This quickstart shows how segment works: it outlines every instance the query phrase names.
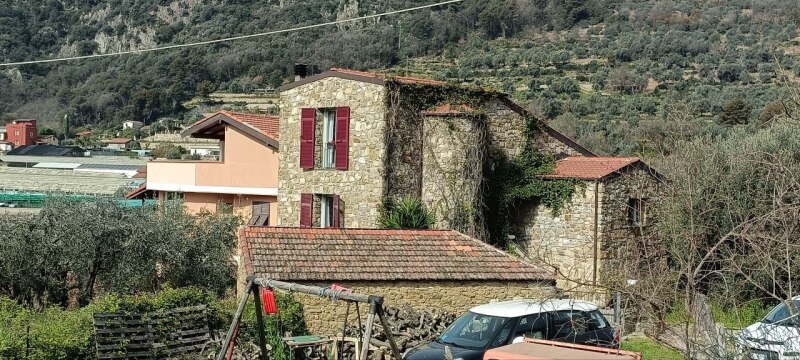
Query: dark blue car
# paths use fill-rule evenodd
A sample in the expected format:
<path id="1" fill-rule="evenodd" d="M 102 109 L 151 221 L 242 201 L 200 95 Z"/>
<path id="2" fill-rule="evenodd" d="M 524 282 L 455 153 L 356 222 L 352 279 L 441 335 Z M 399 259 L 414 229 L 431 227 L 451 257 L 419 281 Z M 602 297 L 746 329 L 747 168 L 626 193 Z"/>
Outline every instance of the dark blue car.
<path id="1" fill-rule="evenodd" d="M 475 307 L 463 315 L 447 328 L 441 336 L 433 341 L 408 350 L 403 356 L 403 360 L 447 360 L 445 353 L 448 349 L 454 360 L 481 360 L 486 350 L 521 341 L 525 337 L 615 348 L 619 347 L 619 339 L 616 331 L 592 303 L 575 300 L 517 300 L 487 304 Z"/>

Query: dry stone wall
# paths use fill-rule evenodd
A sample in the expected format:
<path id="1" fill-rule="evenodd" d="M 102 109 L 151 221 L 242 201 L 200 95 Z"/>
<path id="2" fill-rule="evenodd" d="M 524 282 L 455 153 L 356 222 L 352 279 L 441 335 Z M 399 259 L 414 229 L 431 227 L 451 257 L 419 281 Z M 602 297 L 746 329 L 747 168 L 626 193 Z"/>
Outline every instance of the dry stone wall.
<path id="1" fill-rule="evenodd" d="M 571 200 L 557 214 L 547 207 L 530 204 L 519 215 L 517 236 L 524 245 L 527 255 L 535 262 L 542 262 L 559 269 L 558 288 L 579 291 L 585 291 L 574 280 L 591 282 L 594 276 L 595 202 L 601 200 L 604 195 L 604 186 L 600 184 L 596 187 L 594 182 L 589 181 L 579 184 Z M 603 232 L 602 223 L 598 223 L 597 233 Z M 598 219 L 602 216 L 599 212 Z"/>
<path id="2" fill-rule="evenodd" d="M 601 234 L 601 263 L 606 263 L 602 271 L 609 271 L 617 277 L 621 275 L 624 267 L 640 256 L 655 255 L 652 236 L 658 217 L 655 211 L 661 199 L 662 183 L 645 167 L 638 167 L 607 181 L 605 185 L 606 193 L 601 204 L 601 211 L 604 215 L 602 219 L 604 230 Z M 628 218 L 629 199 L 644 199 L 645 207 L 645 220 L 643 224 L 631 224 Z"/>
<path id="3" fill-rule="evenodd" d="M 383 191 L 385 146 L 383 141 L 385 128 L 385 106 L 386 88 L 381 85 L 330 77 L 282 92 L 280 96 L 281 136 L 279 158 L 279 226 L 299 226 L 300 199 L 301 193 L 327 194 L 339 194 L 346 204 L 344 215 L 347 227 L 376 227 Z M 330 108 L 348 105 L 351 109 L 349 167 L 347 171 L 328 169 L 302 170 L 299 165 L 300 133 L 300 108 Z"/>
<path id="4" fill-rule="evenodd" d="M 436 228 L 457 230 L 472 236 L 478 236 L 478 224 L 476 224 L 478 212 L 482 210 L 479 205 L 483 171 L 482 166 L 483 154 L 485 150 L 484 142 L 485 134 L 484 119 L 479 116 L 468 115 L 455 117 L 426 117 L 424 121 L 422 188 L 422 201 L 436 216 Z"/>
<path id="5" fill-rule="evenodd" d="M 368 282 L 359 281 L 339 283 L 357 293 L 383 296 L 386 306 L 398 306 L 407 305 L 420 309 L 435 309 L 456 313 L 462 313 L 474 306 L 487 303 L 493 300 L 532 299 L 546 299 L 556 296 L 555 286 L 548 282 L 467 281 L 426 281 Z M 310 332 L 316 334 L 335 334 L 341 332 L 347 303 L 333 301 L 309 295 L 298 294 L 294 297 L 303 304 L 304 317 Z M 361 303 L 362 320 L 366 318 L 368 307 Z M 355 310 L 351 307 L 350 320 L 355 323 Z M 331 284 L 310 284 L 326 287 Z"/>

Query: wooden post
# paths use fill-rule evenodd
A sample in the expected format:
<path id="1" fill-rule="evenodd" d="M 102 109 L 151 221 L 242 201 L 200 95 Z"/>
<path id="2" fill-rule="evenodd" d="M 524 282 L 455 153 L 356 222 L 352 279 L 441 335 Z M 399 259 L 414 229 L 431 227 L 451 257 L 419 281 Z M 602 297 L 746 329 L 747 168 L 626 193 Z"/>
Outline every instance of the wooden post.
<path id="1" fill-rule="evenodd" d="M 224 360 L 227 351 L 233 338 L 237 328 L 240 322 L 242 314 L 246 304 L 249 295 L 253 286 L 253 280 L 249 280 L 244 292 L 243 296 L 238 305 L 236 313 L 227 333 L 225 341 L 223 343 L 219 353 L 218 354 L 216 360 Z"/>
<path id="2" fill-rule="evenodd" d="M 390 326 L 384 315 L 384 310 L 382 304 L 377 307 L 377 313 L 385 332 L 393 354 L 394 358 L 399 360 L 401 359 L 401 355 L 394 340 L 391 327 Z"/>
<path id="3" fill-rule="evenodd" d="M 263 317 L 264 316 L 262 304 L 260 296 L 260 286 L 254 282 L 252 289 L 253 294 L 257 325 L 258 331 L 257 330 L 258 335 L 259 345 L 261 352 L 260 360 L 268 360 L 267 356 L 266 341 L 264 330 L 265 325 Z"/>
<path id="4" fill-rule="evenodd" d="M 373 325 L 375 320 L 375 316 L 377 311 L 377 304 L 371 301 L 369 314 L 367 318 L 367 322 L 363 340 L 361 356 L 360 360 L 367 360 L 370 343 L 372 332 Z"/>

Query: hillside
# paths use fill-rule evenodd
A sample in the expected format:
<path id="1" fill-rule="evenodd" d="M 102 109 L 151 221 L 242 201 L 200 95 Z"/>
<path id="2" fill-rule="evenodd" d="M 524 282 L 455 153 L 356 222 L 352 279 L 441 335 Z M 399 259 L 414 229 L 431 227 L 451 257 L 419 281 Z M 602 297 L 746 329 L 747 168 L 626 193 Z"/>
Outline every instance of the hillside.
<path id="1" fill-rule="evenodd" d="M 800 73 L 796 55 L 800 50 L 796 29 L 800 13 L 793 0 L 746 1 L 656 0 L 570 1 L 530 0 L 469 1 L 382 19 L 194 48 L 101 59 L 0 69 L 0 119 L 34 117 L 54 127 L 67 113 L 73 127 L 89 124 L 117 124 L 125 118 L 151 122 L 166 116 L 181 118 L 188 116 L 182 104 L 193 97 L 216 91 L 246 92 L 252 89 L 277 86 L 291 78 L 292 64 L 303 61 L 320 70 L 332 66 L 420 73 L 435 78 L 502 89 L 550 120 L 554 125 L 599 152 L 613 154 L 668 152 L 676 134 L 721 133 L 729 125 L 767 121 L 784 87 Z M 35 6 L 21 0 L 10 0 L 10 5 L 0 8 L 0 62 L 111 52 L 190 42 L 299 26 L 431 3 L 423 0 L 387 0 L 364 2 L 353 0 L 265 0 L 211 1 L 187 0 L 41 1 Z"/>

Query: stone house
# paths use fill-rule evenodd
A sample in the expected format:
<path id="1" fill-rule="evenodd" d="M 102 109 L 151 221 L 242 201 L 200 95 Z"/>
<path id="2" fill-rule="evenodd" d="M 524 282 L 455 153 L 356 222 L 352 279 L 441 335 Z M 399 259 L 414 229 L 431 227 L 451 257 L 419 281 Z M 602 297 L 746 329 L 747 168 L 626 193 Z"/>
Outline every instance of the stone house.
<path id="1" fill-rule="evenodd" d="M 572 179 L 577 182 L 576 192 L 568 204 L 558 212 L 535 204 L 522 204 L 516 216 L 516 238 L 526 251 L 527 256 L 557 268 L 559 288 L 566 289 L 574 295 L 585 293 L 592 300 L 599 300 L 603 297 L 596 297 L 591 285 L 625 280 L 620 268 L 614 264 L 636 253 L 635 244 L 643 244 L 652 233 L 652 226 L 656 220 L 654 205 L 659 201 L 663 179 L 660 174 L 636 157 L 568 157 L 557 161 L 552 173 L 544 177 L 548 179 Z"/>
<path id="2" fill-rule="evenodd" d="M 554 172 L 542 180 L 573 179 L 577 190 L 562 212 L 557 212 L 536 203 L 515 204 L 512 225 L 509 234 L 532 259 L 554 265 L 560 270 L 560 284 L 576 293 L 595 290 L 568 286 L 567 278 L 584 285 L 607 279 L 602 273 L 610 258 L 618 258 L 626 239 L 647 234 L 653 219 L 640 223 L 627 217 L 644 217 L 649 205 L 658 201 L 660 176 L 638 158 L 600 158 L 536 118 L 501 93 L 475 88 L 450 85 L 438 81 L 333 68 L 326 72 L 297 80 L 280 88 L 281 149 L 279 159 L 278 226 L 376 228 L 385 205 L 398 198 L 407 196 L 419 198 L 436 215 L 436 228 L 456 230 L 482 240 L 488 240 L 488 226 L 493 219 L 486 206 L 490 175 L 505 161 L 515 159 L 529 145 L 558 160 Z"/>
<path id="3" fill-rule="evenodd" d="M 381 212 L 388 201 L 407 196 L 419 198 L 436 213 L 437 227 L 454 229 L 483 238 L 482 190 L 485 186 L 485 173 L 497 159 L 513 157 L 521 153 L 528 141 L 533 141 L 541 150 L 558 157 L 583 155 L 594 156 L 591 152 L 531 116 L 504 94 L 480 89 L 449 85 L 443 82 L 409 77 L 391 77 L 372 73 L 335 68 L 320 74 L 300 79 L 280 88 L 281 149 L 279 159 L 279 226 L 373 228 L 377 226 Z"/>
<path id="4" fill-rule="evenodd" d="M 465 311 L 476 304 L 516 298 L 550 298 L 556 295 L 555 278 L 552 271 L 500 251 L 481 241 L 451 230 L 393 230 L 328 228 L 324 229 L 269 227 L 243 227 L 239 234 L 239 248 L 243 258 L 239 271 L 240 293 L 243 289 L 245 276 L 252 276 L 326 287 L 334 283 L 359 293 L 381 295 L 388 306 L 408 305 L 420 309 L 435 309 L 458 313 Z M 306 323 L 312 333 L 333 334 L 341 330 L 346 304 L 309 295 L 295 295 L 303 305 Z"/>

